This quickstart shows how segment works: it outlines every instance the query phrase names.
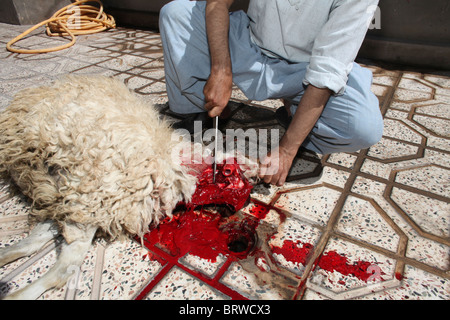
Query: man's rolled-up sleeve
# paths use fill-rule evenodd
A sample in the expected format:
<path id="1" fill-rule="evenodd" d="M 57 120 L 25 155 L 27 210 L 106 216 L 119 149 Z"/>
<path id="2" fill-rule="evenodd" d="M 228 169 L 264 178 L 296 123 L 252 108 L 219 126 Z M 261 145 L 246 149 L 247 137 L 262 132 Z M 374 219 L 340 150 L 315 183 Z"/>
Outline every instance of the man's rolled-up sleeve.
<path id="1" fill-rule="evenodd" d="M 353 63 L 361 46 L 378 3 L 378 0 L 342 0 L 337 2 L 331 12 L 328 20 L 316 38 L 314 44 L 311 57 L 303 83 L 307 85 L 311 84 L 320 88 L 328 88 L 338 95 L 343 94 L 345 90 L 348 76 L 352 69 Z"/>

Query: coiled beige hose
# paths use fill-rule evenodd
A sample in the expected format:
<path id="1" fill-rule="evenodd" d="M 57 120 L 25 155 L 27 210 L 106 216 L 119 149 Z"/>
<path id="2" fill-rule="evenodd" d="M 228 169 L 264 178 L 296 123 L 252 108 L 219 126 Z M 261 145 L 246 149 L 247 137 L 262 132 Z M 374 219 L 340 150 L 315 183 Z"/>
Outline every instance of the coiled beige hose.
<path id="1" fill-rule="evenodd" d="M 98 0 L 82 0 L 71 4 L 59 10 L 50 18 L 32 27 L 8 42 L 6 47 L 10 52 L 30 54 L 43 53 L 58 51 L 72 46 L 76 40 L 75 36 L 95 33 L 116 27 L 115 21 L 113 17 L 103 11 L 103 4 Z M 49 36 L 71 36 L 70 43 L 50 48 L 38 49 L 28 50 L 30 49 L 20 49 L 12 48 L 12 45 L 43 25 L 46 25 L 46 31 Z M 99 7 L 85 4 L 87 2 L 95 2 L 99 4 Z"/>

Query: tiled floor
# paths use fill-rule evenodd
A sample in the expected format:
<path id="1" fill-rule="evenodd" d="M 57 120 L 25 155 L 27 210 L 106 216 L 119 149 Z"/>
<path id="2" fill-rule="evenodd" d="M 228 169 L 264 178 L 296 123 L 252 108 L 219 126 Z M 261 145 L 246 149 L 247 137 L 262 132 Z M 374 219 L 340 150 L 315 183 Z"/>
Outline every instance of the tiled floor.
<path id="1" fill-rule="evenodd" d="M 285 186 L 280 188 L 257 185 L 252 194 L 252 202 L 236 216 L 243 220 L 262 211 L 256 229 L 257 244 L 253 252 L 244 259 L 221 255 L 214 263 L 189 254 L 181 257 L 172 256 L 160 248 L 149 245 L 150 251 L 134 240 L 110 243 L 100 240 L 95 241 L 82 266 L 78 282 L 74 280 L 62 289 L 48 291 L 40 299 L 224 299 L 237 298 L 260 299 L 450 299 L 449 261 L 450 195 L 449 189 L 450 147 L 450 77 L 385 69 L 375 66 L 368 66 L 374 73 L 373 90 L 379 98 L 385 121 L 385 129 L 382 141 L 371 148 L 355 153 L 343 153 L 320 157 L 306 153 L 296 163 Z M 88 36 L 79 37 L 75 46 L 64 51 L 40 55 L 19 55 L 5 51 L 5 43 L 22 31 L 24 27 L 0 24 L 0 109 L 5 108 L 16 92 L 25 87 L 47 84 L 63 74 L 100 74 L 119 78 L 151 104 L 155 105 L 167 114 L 161 42 L 158 33 L 122 28 Z M 16 290 L 44 274 L 57 258 L 59 242 L 55 241 L 32 257 L 20 259 L 0 269 L 0 295 Z M 9 245 L 25 237 L 28 231 L 27 216 L 30 206 L 21 195 L 9 197 L 3 184 L 0 195 L 0 247 Z M 257 128 L 279 128 L 271 112 L 282 103 L 278 101 L 249 101 L 237 88 L 233 93 L 235 114 L 228 127 Z M 18 44 L 25 47 L 46 46 L 63 41 L 40 34 Z"/>

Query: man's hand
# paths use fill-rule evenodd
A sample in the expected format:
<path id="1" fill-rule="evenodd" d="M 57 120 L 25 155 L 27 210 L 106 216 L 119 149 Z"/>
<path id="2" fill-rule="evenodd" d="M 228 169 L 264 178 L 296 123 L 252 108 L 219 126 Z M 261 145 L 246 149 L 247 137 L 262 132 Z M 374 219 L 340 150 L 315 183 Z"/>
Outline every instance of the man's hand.
<path id="1" fill-rule="evenodd" d="M 217 72 L 211 74 L 206 83 L 203 91 L 205 98 L 205 108 L 208 112 L 209 116 L 212 117 L 219 116 L 227 105 L 231 97 L 232 89 L 232 75 L 227 72 Z"/>
<path id="2" fill-rule="evenodd" d="M 285 183 L 288 174 L 291 167 L 296 154 L 288 149 L 281 146 L 276 150 L 275 150 L 268 155 L 261 163 L 259 176 L 265 183 L 269 183 L 274 185 L 281 186 Z"/>

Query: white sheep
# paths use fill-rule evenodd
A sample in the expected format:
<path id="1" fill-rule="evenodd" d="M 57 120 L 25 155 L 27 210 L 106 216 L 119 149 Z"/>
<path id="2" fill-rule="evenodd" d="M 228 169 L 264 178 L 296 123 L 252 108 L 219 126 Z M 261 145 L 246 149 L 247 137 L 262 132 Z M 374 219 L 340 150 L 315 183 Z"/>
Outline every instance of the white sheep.
<path id="1" fill-rule="evenodd" d="M 179 140 L 171 138 L 175 133 L 166 121 L 160 119 L 158 112 L 129 91 L 123 83 L 112 78 L 89 76 L 69 76 L 49 86 L 27 89 L 19 93 L 6 110 L 0 114 L 0 177 L 6 179 L 11 178 L 21 191 L 32 200 L 31 217 L 38 221 L 27 238 L 12 246 L 0 249 L 0 267 L 20 257 L 27 256 L 37 251 L 60 233 L 65 241 L 57 261 L 50 271 L 29 286 L 15 292 L 6 298 L 34 299 L 50 288 L 63 286 L 71 275 L 67 268 L 81 265 L 95 235 L 106 236 L 112 240 L 130 235 L 141 237 L 149 230 L 149 226 L 172 214 L 173 209 L 180 200 L 189 201 L 195 189 L 197 178 L 189 173 L 188 168 L 173 157 L 173 150 Z"/>

